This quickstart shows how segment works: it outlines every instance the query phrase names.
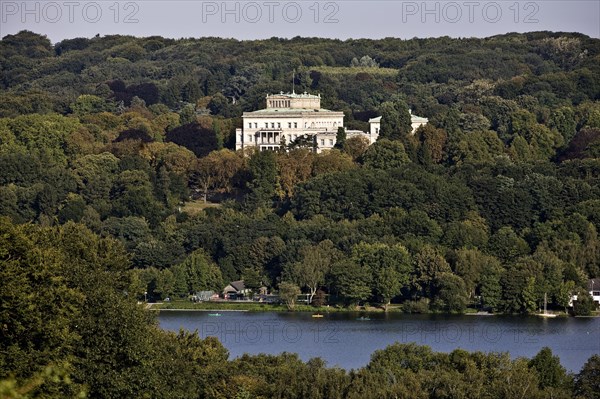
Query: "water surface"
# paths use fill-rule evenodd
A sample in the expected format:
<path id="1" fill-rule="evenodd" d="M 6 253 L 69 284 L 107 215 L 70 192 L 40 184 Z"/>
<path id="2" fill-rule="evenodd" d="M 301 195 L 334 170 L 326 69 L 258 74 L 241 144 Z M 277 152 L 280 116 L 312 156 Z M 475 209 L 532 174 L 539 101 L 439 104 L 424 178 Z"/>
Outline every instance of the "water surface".
<path id="1" fill-rule="evenodd" d="M 349 370 L 359 368 L 367 364 L 373 352 L 395 342 L 412 343 L 430 346 L 434 351 L 447 352 L 460 348 L 470 351 L 499 352 L 509 352 L 512 358 L 521 356 L 532 357 L 544 346 L 550 347 L 555 355 L 559 356 L 563 365 L 570 371 L 578 372 L 587 359 L 594 354 L 600 354 L 600 318 L 562 318 L 546 319 L 538 317 L 492 316 L 412 315 L 389 313 L 368 314 L 369 320 L 360 320 L 366 314 L 352 313 L 337 313 L 325 314 L 323 318 L 313 318 L 310 313 L 265 312 L 220 312 L 221 316 L 211 316 L 211 312 L 189 311 L 160 312 L 159 321 L 162 328 L 176 332 L 181 328 L 191 331 L 197 330 L 202 337 L 217 336 L 233 358 L 244 354 L 295 352 L 304 360 L 320 356 L 330 366 L 338 366 Z"/>

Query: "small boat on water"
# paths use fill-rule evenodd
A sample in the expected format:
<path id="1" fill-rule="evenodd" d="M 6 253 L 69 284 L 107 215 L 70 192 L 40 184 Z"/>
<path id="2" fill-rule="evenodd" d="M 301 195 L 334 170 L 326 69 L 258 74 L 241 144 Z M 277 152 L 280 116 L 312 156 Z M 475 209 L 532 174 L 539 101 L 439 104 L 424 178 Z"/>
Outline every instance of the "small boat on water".
<path id="1" fill-rule="evenodd" d="M 219 317 L 217 316 L 222 316 L 222 314 L 218 313 L 209 313 L 208 316 Z"/>
<path id="2" fill-rule="evenodd" d="M 321 318 L 325 317 L 321 314 L 317 313 L 318 314 L 313 314 L 312 317 L 315 318 Z"/>
<path id="3" fill-rule="evenodd" d="M 360 317 L 359 317 L 355 320 L 363 321 L 367 321 L 371 320 L 370 317 L 362 316 Z"/>

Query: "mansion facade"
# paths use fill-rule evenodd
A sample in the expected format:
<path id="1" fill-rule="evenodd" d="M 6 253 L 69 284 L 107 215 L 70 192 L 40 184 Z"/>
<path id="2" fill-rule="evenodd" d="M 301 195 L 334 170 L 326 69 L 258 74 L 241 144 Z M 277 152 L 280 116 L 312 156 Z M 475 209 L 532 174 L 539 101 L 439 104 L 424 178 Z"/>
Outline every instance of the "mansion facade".
<path id="1" fill-rule="evenodd" d="M 344 116 L 343 112 L 324 109 L 320 105 L 321 95 L 287 93 L 282 93 L 266 96 L 266 109 L 249 112 L 244 112 L 242 116 L 243 122 L 242 128 L 236 129 L 236 150 L 251 148 L 256 148 L 261 151 L 268 150 L 276 150 L 282 145 L 286 145 L 300 139 L 311 140 L 317 153 L 331 149 L 335 146 L 338 127 L 344 127 Z M 371 144 L 375 142 L 379 136 L 380 124 L 381 117 L 369 119 L 369 133 L 358 130 L 346 130 L 346 137 L 363 136 Z M 411 120 L 414 132 L 417 127 L 428 122 L 426 118 L 412 116 Z"/>

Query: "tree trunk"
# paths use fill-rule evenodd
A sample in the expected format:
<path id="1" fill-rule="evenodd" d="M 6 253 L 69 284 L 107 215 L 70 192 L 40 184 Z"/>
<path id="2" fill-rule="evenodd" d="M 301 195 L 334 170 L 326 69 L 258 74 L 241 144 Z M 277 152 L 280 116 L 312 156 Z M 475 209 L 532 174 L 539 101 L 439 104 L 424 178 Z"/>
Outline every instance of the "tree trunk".
<path id="1" fill-rule="evenodd" d="M 206 204 L 207 202 L 208 189 L 208 185 L 207 183 L 204 187 L 203 198 L 204 203 Z"/>

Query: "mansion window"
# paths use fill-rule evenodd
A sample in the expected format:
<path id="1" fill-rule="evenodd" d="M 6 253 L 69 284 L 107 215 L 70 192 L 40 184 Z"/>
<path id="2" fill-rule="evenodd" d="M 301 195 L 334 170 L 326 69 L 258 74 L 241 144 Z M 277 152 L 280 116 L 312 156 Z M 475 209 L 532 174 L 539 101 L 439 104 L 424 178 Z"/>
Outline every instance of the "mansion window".
<path id="1" fill-rule="evenodd" d="M 321 145 L 324 146 L 325 144 L 325 140 L 323 139 L 321 139 Z"/>
<path id="2" fill-rule="evenodd" d="M 252 135 L 248 135 L 248 141 L 251 142 L 252 142 Z"/>
<path id="3" fill-rule="evenodd" d="M 281 128 L 281 124 L 279 121 L 277 124 L 278 129 L 279 128 Z"/>
<path id="4" fill-rule="evenodd" d="M 329 139 L 329 145 L 332 146 L 334 145 L 333 139 Z"/>
<path id="5" fill-rule="evenodd" d="M 292 123 L 290 122 L 288 122 L 288 128 L 291 128 L 292 127 Z"/>
<path id="6" fill-rule="evenodd" d="M 252 123 L 250 122 L 248 127 L 251 128 L 252 128 Z"/>
<path id="7" fill-rule="evenodd" d="M 297 122 L 294 122 L 294 128 L 297 128 L 298 126 Z"/>
<path id="8" fill-rule="evenodd" d="M 265 128 L 266 128 L 270 127 L 268 126 L 268 122 L 265 122 Z"/>
<path id="9" fill-rule="evenodd" d="M 271 128 L 275 129 L 273 128 L 275 128 L 275 124 L 273 121 L 271 124 Z"/>
<path id="10" fill-rule="evenodd" d="M 258 128 L 258 123 L 254 123 L 254 127 L 257 128 Z"/>

